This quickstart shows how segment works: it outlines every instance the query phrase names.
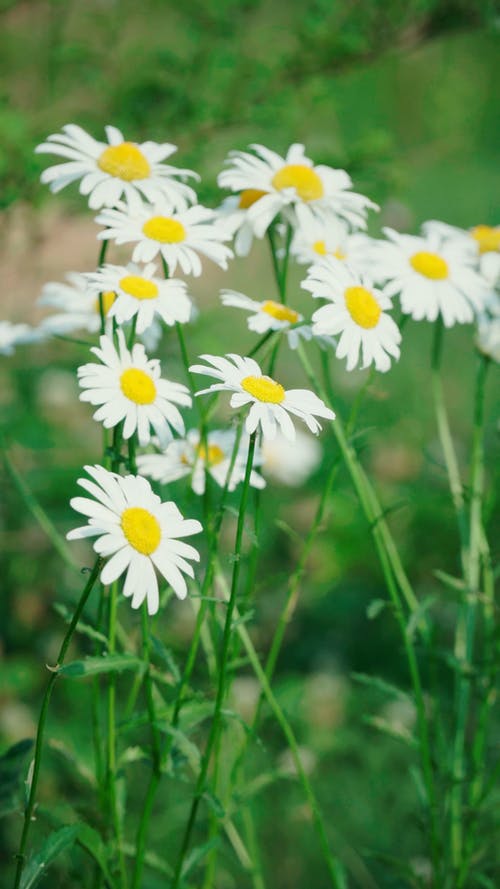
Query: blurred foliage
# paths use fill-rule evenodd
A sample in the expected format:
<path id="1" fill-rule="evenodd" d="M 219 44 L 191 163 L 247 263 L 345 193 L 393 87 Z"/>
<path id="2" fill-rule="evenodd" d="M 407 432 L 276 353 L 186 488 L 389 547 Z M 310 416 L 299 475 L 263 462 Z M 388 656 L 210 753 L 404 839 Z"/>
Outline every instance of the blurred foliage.
<path id="1" fill-rule="evenodd" d="M 228 150 L 260 141 L 280 151 L 293 141 L 304 141 L 315 161 L 346 166 L 360 189 L 384 205 L 379 222 L 410 228 L 425 218 L 438 217 L 463 225 L 498 221 L 492 195 L 497 168 L 498 128 L 496 118 L 498 40 L 494 5 L 486 0 L 311 0 L 280 2 L 188 0 L 181 4 L 159 0 L 0 0 L 0 206 L 49 201 L 37 180 L 48 158 L 33 155 L 33 146 L 71 120 L 100 137 L 107 122 L 120 126 L 129 138 L 173 141 L 179 145 L 178 163 L 202 172 L 201 198 L 208 203 L 219 199 L 214 180 Z M 421 824 L 417 821 L 418 789 L 410 773 L 414 757 L 406 737 L 413 718 L 402 702 L 354 679 L 353 672 L 374 675 L 407 688 L 407 672 L 397 633 L 387 609 L 369 619 L 370 602 L 386 598 L 371 538 L 346 474 L 341 472 L 309 563 L 298 607 L 279 664 L 275 690 L 312 762 L 312 777 L 336 842 L 365 853 L 381 889 L 400 889 L 412 884 L 386 863 L 371 857 L 374 851 L 421 865 Z M 426 324 L 408 324 L 401 361 L 393 372 L 375 379 L 361 415 L 358 445 L 386 504 L 395 506 L 389 521 L 420 596 L 436 595 L 440 633 L 451 638 L 450 593 L 432 574 L 435 568 L 458 573 L 457 536 L 429 395 L 430 330 Z M 53 664 L 64 623 L 52 606 L 58 601 L 72 607 L 82 579 L 59 559 L 6 472 L 2 479 L 0 577 L 0 619 L 3 630 L 0 735 L 4 748 L 33 734 L 47 664 Z M 101 434 L 78 398 L 75 369 L 87 353 L 78 346 L 60 343 L 26 348 L 0 363 L 0 430 L 17 467 L 61 534 L 74 523 L 67 506 L 83 464 L 98 459 Z M 283 740 L 271 719 L 265 719 L 261 744 L 253 745 L 250 772 L 264 777 L 280 769 L 281 781 L 255 795 L 255 809 L 269 885 L 276 889 L 324 884 L 301 793 L 283 763 Z M 89 772 L 92 766 L 88 685 L 61 681 L 53 700 L 34 842 L 81 815 L 92 817 Z M 254 636 L 260 651 L 266 651 L 283 601 L 285 584 L 320 495 L 334 447 L 326 434 L 323 463 L 302 491 L 281 489 L 267 498 L 259 555 Z M 216 302 L 218 285 L 246 289 L 254 297 L 269 282 L 270 268 L 265 245 L 252 253 L 250 285 L 247 262 L 235 261 L 227 277 L 211 272 L 193 287 L 203 312 L 188 333 L 190 355 L 228 350 L 228 331 Z M 473 362 L 471 329 L 449 331 L 446 348 L 446 392 L 461 461 L 470 447 Z M 168 858 L 174 854 L 191 789 L 181 749 L 168 786 L 168 825 L 162 803 L 153 824 L 152 848 Z M 170 603 L 155 627 L 182 666 L 193 629 L 187 604 Z M 489 383 L 486 437 L 489 529 L 500 519 L 494 493 L 500 465 L 494 382 Z M 53 866 L 53 885 L 79 885 L 88 863 L 80 844 Z M 347 374 L 339 362 L 334 383 L 340 412 L 346 416 L 364 373 Z M 148 766 L 129 755 L 130 812 L 141 798 Z M 19 819 L 0 821 L 0 845 L 9 861 L 18 842 Z M 231 349 L 246 351 L 254 343 L 242 320 L 230 325 Z M 232 886 L 239 876 L 230 854 L 221 855 L 220 887 Z M 179 483 L 170 492 L 193 517 L 201 506 Z M 244 669 L 234 706 L 242 707 L 253 684 Z M 166 346 L 171 377 L 183 379 L 176 348 Z M 143 889 L 164 888 L 165 877 L 150 868 Z M 56 198 L 75 210 L 82 208 L 74 187 Z M 85 636 L 72 644 L 74 658 L 94 650 Z M 124 608 L 123 618 L 132 634 L 138 634 L 137 617 Z M 297 383 L 303 380 L 289 359 L 281 370 Z M 446 691 L 452 672 L 438 664 L 438 679 Z M 293 271 L 294 305 L 306 304 Z M 206 667 L 201 658 L 196 682 L 206 681 Z M 127 677 L 118 680 L 125 695 Z"/>

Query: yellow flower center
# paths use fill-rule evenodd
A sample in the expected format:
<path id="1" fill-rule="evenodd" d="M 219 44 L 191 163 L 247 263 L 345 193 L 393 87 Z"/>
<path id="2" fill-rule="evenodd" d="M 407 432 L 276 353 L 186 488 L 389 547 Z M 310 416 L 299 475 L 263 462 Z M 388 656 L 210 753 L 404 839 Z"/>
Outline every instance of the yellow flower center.
<path id="1" fill-rule="evenodd" d="M 279 404 L 285 399 L 285 391 L 282 385 L 275 381 L 271 378 L 266 376 L 259 377 L 251 376 L 246 376 L 240 383 L 243 389 L 259 401 L 274 404 Z"/>
<path id="2" fill-rule="evenodd" d="M 122 373 L 120 379 L 120 386 L 122 391 L 126 398 L 135 403 L 140 405 L 144 405 L 153 403 L 156 397 L 156 387 L 154 382 L 148 374 L 141 370 L 136 368 L 129 368 Z"/>
<path id="3" fill-rule="evenodd" d="M 267 192 L 261 190 L 255 189 L 246 189 L 241 192 L 239 200 L 238 209 L 247 209 L 253 205 L 254 203 L 267 194 Z"/>
<path id="4" fill-rule="evenodd" d="M 262 311 L 263 311 L 274 318 L 280 321 L 285 321 L 293 324 L 299 320 L 299 314 L 294 310 L 272 300 L 267 300 L 262 305 Z"/>
<path id="5" fill-rule="evenodd" d="M 410 257 L 410 263 L 414 270 L 426 277 L 433 280 L 441 280 L 448 277 L 448 263 L 440 256 L 430 252 L 422 251 L 416 253 Z"/>
<path id="6" fill-rule="evenodd" d="M 371 292 L 365 288 L 360 286 L 353 286 L 347 288 L 344 293 L 345 305 L 355 323 L 366 329 L 374 328 L 378 323 L 381 313 L 381 307 Z"/>
<path id="7" fill-rule="evenodd" d="M 104 172 L 128 182 L 131 181 L 149 178 L 151 171 L 150 164 L 146 158 L 135 144 L 128 142 L 124 142 L 119 145 L 109 146 L 103 151 L 97 161 L 98 167 Z"/>
<path id="8" fill-rule="evenodd" d="M 209 444 L 207 448 L 201 443 L 196 449 L 198 457 L 211 467 L 219 464 L 226 458 L 224 452 L 217 444 Z"/>
<path id="9" fill-rule="evenodd" d="M 313 249 L 318 255 L 324 256 L 328 255 L 329 251 L 327 250 L 326 245 L 324 240 L 317 240 L 313 245 Z M 340 260 L 346 260 L 346 255 L 339 247 L 335 251 L 330 251 L 330 255 L 331 255 Z"/>
<path id="10" fill-rule="evenodd" d="M 104 291 L 101 295 L 103 313 L 106 316 L 114 302 L 116 298 L 116 293 L 113 291 Z M 100 315 L 100 301 L 99 296 L 94 305 L 95 312 Z"/>
<path id="11" fill-rule="evenodd" d="M 145 300 L 157 298 L 159 291 L 158 287 L 154 282 L 138 276 L 130 275 L 122 278 L 119 282 L 119 286 L 126 293 L 139 300 Z"/>
<path id="12" fill-rule="evenodd" d="M 471 234 L 478 244 L 479 252 L 481 254 L 488 252 L 496 252 L 500 251 L 500 229 L 485 225 L 478 225 L 471 230 Z"/>
<path id="13" fill-rule="evenodd" d="M 185 240 L 186 236 L 186 231 L 184 225 L 179 221 L 169 217 L 159 216 L 155 216 L 146 221 L 142 228 L 143 233 L 150 239 L 163 243 L 170 244 L 179 243 Z"/>
<path id="14" fill-rule="evenodd" d="M 126 539 L 133 548 L 142 554 L 147 555 L 151 555 L 157 548 L 161 539 L 161 530 L 159 522 L 148 510 L 138 507 L 132 507 L 127 509 L 122 513 L 121 520 L 121 526 Z"/>
<path id="15" fill-rule="evenodd" d="M 310 167 L 300 164 L 286 165 L 275 174 L 272 180 L 272 186 L 278 190 L 282 190 L 288 188 L 294 188 L 298 196 L 304 201 L 309 201 L 316 200 L 322 197 L 324 193 L 323 184 L 317 173 Z"/>

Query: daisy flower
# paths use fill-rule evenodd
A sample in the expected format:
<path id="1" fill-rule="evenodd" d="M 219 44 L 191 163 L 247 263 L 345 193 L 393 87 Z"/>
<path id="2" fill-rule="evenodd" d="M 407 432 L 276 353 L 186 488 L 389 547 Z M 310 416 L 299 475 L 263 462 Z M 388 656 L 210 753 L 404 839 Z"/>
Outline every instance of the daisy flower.
<path id="1" fill-rule="evenodd" d="M 392 305 L 390 298 L 372 286 L 368 279 L 358 275 L 341 261 L 331 258 L 326 258 L 311 267 L 302 287 L 311 292 L 313 297 L 329 300 L 331 304 L 323 306 L 312 315 L 314 335 L 340 335 L 336 349 L 336 356 L 340 359 L 347 357 L 347 370 L 352 371 L 358 364 L 362 352 L 361 368 L 365 368 L 373 363 L 378 370 L 384 372 L 390 369 L 390 356 L 399 359 L 401 335 L 399 329 L 391 317 L 383 311 Z"/>
<path id="2" fill-rule="evenodd" d="M 149 263 L 143 270 L 131 263 L 126 267 L 107 264 L 87 276 L 89 290 L 98 298 L 99 293 L 114 293 L 114 298 L 108 313 L 109 318 L 114 317 L 119 324 L 130 321 L 133 317 L 137 316 L 136 329 L 138 334 L 143 333 L 151 324 L 157 315 L 170 327 L 177 322 L 184 323 L 190 319 L 192 304 L 188 296 L 185 282 L 175 279 L 166 280 L 155 277 L 156 266 Z"/>
<path id="3" fill-rule="evenodd" d="M 100 336 L 100 346 L 91 349 L 101 364 L 88 363 L 78 368 L 78 380 L 82 390 L 80 400 L 99 406 L 93 416 L 96 421 L 103 422 L 104 428 L 113 428 L 123 421 L 123 438 L 128 439 L 137 431 L 140 445 L 144 446 L 150 442 L 152 427 L 163 447 L 171 437 L 170 425 L 180 434 L 184 435 L 184 422 L 175 404 L 191 407 L 191 398 L 185 385 L 160 379 L 160 365 L 157 359 L 148 359 L 143 345 L 135 344 L 130 352 L 126 347 L 123 333 L 120 329 L 117 333 L 119 346 L 117 350 L 109 336 Z"/>
<path id="4" fill-rule="evenodd" d="M 377 207 L 368 198 L 350 191 L 353 182 L 344 170 L 337 170 L 324 165 L 315 166 L 311 160 L 304 155 L 304 145 L 292 144 L 284 158 L 261 145 L 255 144 L 250 146 L 254 153 L 232 151 L 227 161 L 228 168 L 219 174 L 218 182 L 221 187 L 231 189 L 241 195 L 249 192 L 253 195 L 262 191 L 264 193 L 248 207 L 248 219 L 257 237 L 262 237 L 275 217 L 283 210 L 292 224 L 310 216 L 329 217 L 341 217 L 352 226 L 365 227 L 367 209 Z"/>
<path id="5" fill-rule="evenodd" d="M 497 363 L 500 363 L 500 298 L 497 294 L 492 294 L 493 298 L 488 305 L 488 311 L 480 315 L 478 319 L 478 329 L 476 339 L 476 345 L 481 352 Z"/>
<path id="6" fill-rule="evenodd" d="M 445 242 L 449 240 L 460 243 L 464 250 L 471 252 L 477 261 L 480 273 L 493 288 L 500 283 L 500 226 L 477 225 L 468 230 L 463 229 L 435 220 L 425 223 L 422 227 L 425 236 L 438 236 Z"/>
<path id="7" fill-rule="evenodd" d="M 48 168 L 41 174 L 41 182 L 50 186 L 51 191 L 58 192 L 72 182 L 80 180 L 80 193 L 89 197 L 89 208 L 114 207 L 123 196 L 131 210 L 140 208 L 144 199 L 149 202 L 164 199 L 180 210 L 196 200 L 196 194 L 190 187 L 174 178 L 178 176 L 198 177 L 192 171 L 179 169 L 162 163 L 178 149 L 170 143 L 157 144 L 149 141 L 141 144 L 125 141 L 121 132 L 113 126 L 106 126 L 107 143 L 97 141 L 76 124 L 65 125 L 61 134 L 50 135 L 47 140 L 34 150 L 38 153 L 49 153 L 65 158 L 65 162 Z"/>
<path id="8" fill-rule="evenodd" d="M 14 323 L 7 320 L 0 322 L 0 354 L 8 355 L 12 355 L 16 346 L 42 340 L 44 336 L 43 330 L 31 327 L 30 325 L 23 323 Z"/>
<path id="9" fill-rule="evenodd" d="M 313 218 L 305 218 L 295 232 L 290 249 L 297 262 L 309 265 L 316 262 L 323 257 L 331 256 L 346 263 L 358 272 L 368 272 L 370 265 L 370 255 L 374 242 L 370 237 L 360 232 L 350 234 L 347 226 L 343 221 L 336 219 L 325 221 Z"/>
<path id="10" fill-rule="evenodd" d="M 292 349 L 296 349 L 301 336 L 309 340 L 312 335 L 310 326 L 304 324 L 296 328 L 291 325 L 301 324 L 304 320 L 302 315 L 284 304 L 270 300 L 259 302 L 241 293 L 231 290 L 224 290 L 220 292 L 223 305 L 242 309 L 251 313 L 247 321 L 249 330 L 262 334 L 272 331 L 282 331 L 286 332 L 289 344 Z"/>
<path id="11" fill-rule="evenodd" d="M 207 433 L 207 447 L 201 442 L 199 430 L 191 429 L 184 439 L 176 439 L 169 443 L 163 453 L 142 455 L 138 457 L 138 466 L 141 473 L 163 484 L 168 484 L 186 476 L 191 476 L 191 487 L 196 494 L 201 495 L 205 492 L 205 475 L 207 471 L 217 484 L 222 488 L 226 485 L 236 438 L 236 432 L 232 430 L 215 430 Z M 244 480 L 248 447 L 248 437 L 243 436 L 239 446 L 230 480 L 227 484 L 227 490 L 232 491 Z M 250 484 L 259 489 L 265 486 L 264 479 L 253 469 L 250 476 Z M 262 461 L 260 450 L 256 449 L 253 465 L 259 465 Z"/>
<path id="12" fill-rule="evenodd" d="M 159 606 L 159 591 L 156 570 L 165 579 L 181 600 L 187 596 L 187 585 L 182 573 L 194 578 L 194 570 L 187 560 L 200 561 L 199 553 L 195 548 L 179 539 L 201 533 L 202 527 L 198 520 L 184 519 L 174 502 L 163 502 L 152 490 L 149 482 L 144 478 L 131 475 L 123 477 L 96 465 L 84 467 L 92 481 L 82 477 L 77 483 L 95 498 L 75 497 L 69 502 L 73 509 L 88 517 L 88 523 L 68 533 L 67 540 L 96 537 L 92 547 L 106 562 L 100 576 L 101 584 L 108 585 L 126 573 L 123 589 L 124 596 L 131 597 L 131 607 L 137 610 L 145 600 L 149 615 L 156 614 Z"/>
<path id="13" fill-rule="evenodd" d="M 333 420 L 335 415 L 314 392 L 302 389 L 285 390 L 279 382 L 263 374 L 257 362 L 252 359 L 229 353 L 225 358 L 205 354 L 200 356 L 208 365 L 193 365 L 189 371 L 213 377 L 220 381 L 207 388 L 196 393 L 198 395 L 223 390 L 233 392 L 230 402 L 230 407 L 237 409 L 250 404 L 250 408 L 245 425 L 246 431 L 251 435 L 260 425 L 264 438 L 274 439 L 278 426 L 285 437 L 293 441 L 295 437 L 295 429 L 289 414 L 299 417 L 313 433 L 317 434 L 322 429 L 315 416 Z"/>
<path id="14" fill-rule="evenodd" d="M 48 333 L 64 335 L 79 330 L 85 330 L 92 334 L 100 330 L 101 321 L 98 295 L 88 289 L 87 275 L 74 272 L 68 272 L 65 277 L 67 282 L 49 282 L 43 286 L 38 302 L 39 305 L 61 310 L 42 319 L 41 325 Z M 114 292 L 108 291 L 103 294 L 103 308 L 106 315 L 115 299 Z"/>
<path id="15" fill-rule="evenodd" d="M 376 254 L 376 267 L 374 273 L 375 279 L 387 281 L 383 290 L 386 295 L 393 296 L 399 293 L 403 312 L 410 315 L 413 319 L 435 321 L 440 313 L 447 328 L 454 324 L 472 322 L 475 312 L 481 312 L 487 297 L 488 286 L 485 280 L 473 270 L 473 256 L 462 249 L 460 245 L 451 241 L 444 242 L 436 234 L 422 237 L 400 234 L 387 227 L 384 231 L 389 240 L 385 245 L 380 242 Z"/>
<path id="16" fill-rule="evenodd" d="M 145 206 L 131 214 L 125 204 L 119 204 L 117 209 L 105 210 L 96 217 L 96 221 L 106 227 L 98 236 L 99 239 L 112 239 L 119 245 L 127 243 L 135 243 L 132 257 L 133 261 L 148 263 L 160 253 L 168 267 L 169 274 L 173 274 L 178 264 L 185 274 L 200 275 L 203 268 L 198 254 L 202 254 L 223 268 L 227 269 L 227 262 L 233 255 L 229 247 L 221 243 L 230 239 L 230 235 L 217 221 L 214 211 L 199 205 L 177 212 L 173 206 L 165 203 Z"/>
<path id="17" fill-rule="evenodd" d="M 274 440 L 264 440 L 262 447 L 262 469 L 263 473 L 281 484 L 293 487 L 301 487 L 320 463 L 322 452 L 318 440 L 302 430 L 296 429 L 296 440 L 292 442 L 279 433 Z"/>

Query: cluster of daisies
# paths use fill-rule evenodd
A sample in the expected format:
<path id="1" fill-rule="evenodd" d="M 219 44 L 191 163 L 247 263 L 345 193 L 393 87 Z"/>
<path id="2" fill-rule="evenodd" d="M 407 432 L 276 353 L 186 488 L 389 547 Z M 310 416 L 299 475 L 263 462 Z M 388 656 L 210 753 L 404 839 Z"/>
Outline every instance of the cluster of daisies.
<path id="1" fill-rule="evenodd" d="M 197 174 L 165 163 L 177 149 L 169 143 L 129 143 L 115 127 L 106 127 L 107 142 L 98 142 L 76 125 L 68 125 L 36 149 L 63 159 L 43 172 L 42 179 L 55 193 L 75 181 L 96 216 L 102 257 L 109 245 L 130 245 L 131 257 L 127 265 L 101 262 L 96 271 L 68 274 L 66 284 L 47 283 L 39 303 L 53 310 L 37 328 L 0 322 L 0 351 L 8 352 L 19 343 L 82 330 L 100 337 L 91 351 L 95 359 L 77 368 L 82 400 L 95 406 L 94 419 L 115 434 L 115 442 L 135 442 L 144 451 L 136 457 L 139 474 L 122 475 L 99 466 L 87 467 L 88 477 L 78 482 L 90 496 L 74 498 L 72 506 L 88 518 L 86 525 L 70 533 L 69 538 L 94 537 L 94 549 L 105 561 L 100 580 L 107 585 L 124 575 L 123 591 L 135 609 L 145 601 L 151 614 L 159 607 L 159 574 L 181 599 L 188 593 L 185 576 L 194 577 L 192 562 L 200 560 L 198 551 L 181 539 L 202 532 L 199 521 L 184 518 L 174 502 L 162 502 L 145 477 L 163 485 L 186 478 L 197 495 L 204 492 L 208 475 L 221 487 L 232 492 L 245 477 L 249 435 L 259 435 L 249 484 L 263 488 L 266 468 L 284 482 L 300 483 L 319 461 L 320 451 L 314 438 L 294 426 L 297 419 L 315 436 L 321 429 L 319 419 L 334 421 L 334 412 L 310 389 L 287 389 L 252 357 L 230 353 L 225 356 L 205 355 L 188 372 L 215 380 L 194 395 L 231 392 L 230 407 L 244 415 L 244 431 L 186 427 L 182 411 L 192 407 L 193 387 L 163 377 L 159 360 L 152 357 L 166 328 L 181 328 L 197 319 L 186 276 L 200 276 L 204 259 L 225 269 L 233 255 L 247 256 L 254 240 L 270 235 L 277 265 L 284 269 L 290 256 L 308 268 L 302 286 L 320 305 L 306 317 L 287 302 L 284 286 L 276 300 L 224 289 L 221 294 L 222 305 L 247 312 L 248 329 L 261 336 L 283 337 L 292 350 L 308 340 L 346 360 L 348 370 L 373 366 L 384 373 L 400 355 L 401 333 L 390 313 L 394 296 L 399 296 L 401 312 L 417 320 L 442 321 L 446 327 L 478 319 L 480 348 L 496 360 L 500 359 L 500 229 L 481 225 L 467 232 L 439 222 L 427 222 L 419 236 L 403 235 L 385 228 L 383 241 L 366 235 L 367 215 L 377 205 L 354 191 L 347 172 L 312 163 L 297 143 L 283 157 L 258 144 L 246 152 L 231 152 L 218 182 L 231 193 L 216 210 L 199 205 L 193 185 Z"/>

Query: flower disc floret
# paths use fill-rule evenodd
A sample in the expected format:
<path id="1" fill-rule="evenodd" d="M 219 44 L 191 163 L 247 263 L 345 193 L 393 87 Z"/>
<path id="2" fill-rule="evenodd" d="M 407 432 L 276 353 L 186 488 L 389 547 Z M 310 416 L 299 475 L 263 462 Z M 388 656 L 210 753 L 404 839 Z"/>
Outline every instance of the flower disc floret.
<path id="1" fill-rule="evenodd" d="M 130 142 L 123 142 L 120 144 L 107 147 L 98 158 L 97 165 L 103 172 L 107 173 L 111 176 L 120 178 L 127 182 L 148 178 L 151 173 L 151 168 L 149 163 L 146 158 L 137 145 Z"/>
<path id="2" fill-rule="evenodd" d="M 155 401 L 157 392 L 155 384 L 151 376 L 142 370 L 135 368 L 129 368 L 122 373 L 120 377 L 120 387 L 125 397 L 136 404 L 141 405 L 150 404 Z"/>
<path id="3" fill-rule="evenodd" d="M 346 306 L 353 320 L 362 328 L 369 329 L 376 327 L 379 321 L 382 310 L 379 304 L 371 291 L 364 287 L 357 285 L 346 287 L 344 297 Z"/>
<path id="4" fill-rule="evenodd" d="M 272 404 L 279 404 L 283 402 L 285 397 L 285 391 L 282 385 L 271 378 L 266 376 L 257 377 L 249 375 L 241 380 L 241 385 L 243 389 L 259 401 Z"/>
<path id="5" fill-rule="evenodd" d="M 271 300 L 265 300 L 262 305 L 262 311 L 279 321 L 284 321 L 292 324 L 297 323 L 300 319 L 299 313 L 289 307 Z"/>
<path id="6" fill-rule="evenodd" d="M 171 244 L 180 243 L 186 240 L 186 230 L 183 224 L 178 220 L 164 216 L 154 216 L 146 221 L 142 228 L 143 233 L 149 238 L 163 244 Z"/>
<path id="7" fill-rule="evenodd" d="M 320 177 L 314 169 L 304 164 L 288 164 L 281 168 L 272 178 L 272 184 L 275 189 L 282 191 L 289 188 L 293 188 L 300 199 L 306 202 L 318 200 L 324 196 L 324 188 Z"/>
<path id="8" fill-rule="evenodd" d="M 286 334 L 290 348 L 296 349 L 300 338 L 308 339 L 312 336 L 310 326 L 305 324 L 302 315 L 290 307 L 272 300 L 257 301 L 239 292 L 231 290 L 222 290 L 221 299 L 224 305 L 241 309 L 250 313 L 247 323 L 250 330 L 257 333 L 262 334 L 272 331 L 282 331 Z"/>
<path id="9" fill-rule="evenodd" d="M 154 299 L 158 297 L 159 289 L 155 282 L 136 275 L 128 275 L 119 280 L 120 288 L 126 293 L 138 300 L 150 299 Z"/>
<path id="10" fill-rule="evenodd" d="M 482 224 L 476 226 L 471 229 L 471 235 L 477 243 L 480 255 L 490 252 L 500 252 L 500 227 L 494 227 Z"/>
<path id="11" fill-rule="evenodd" d="M 415 271 L 428 278 L 434 280 L 442 280 L 447 278 L 449 274 L 448 265 L 445 259 L 437 254 L 426 251 L 419 251 L 410 257 L 410 264 Z"/>
<path id="12" fill-rule="evenodd" d="M 161 528 L 157 518 L 147 510 L 140 507 L 130 507 L 122 513 L 120 522 L 124 535 L 132 547 L 139 552 L 145 555 L 150 555 L 157 550 L 161 539 Z"/>

